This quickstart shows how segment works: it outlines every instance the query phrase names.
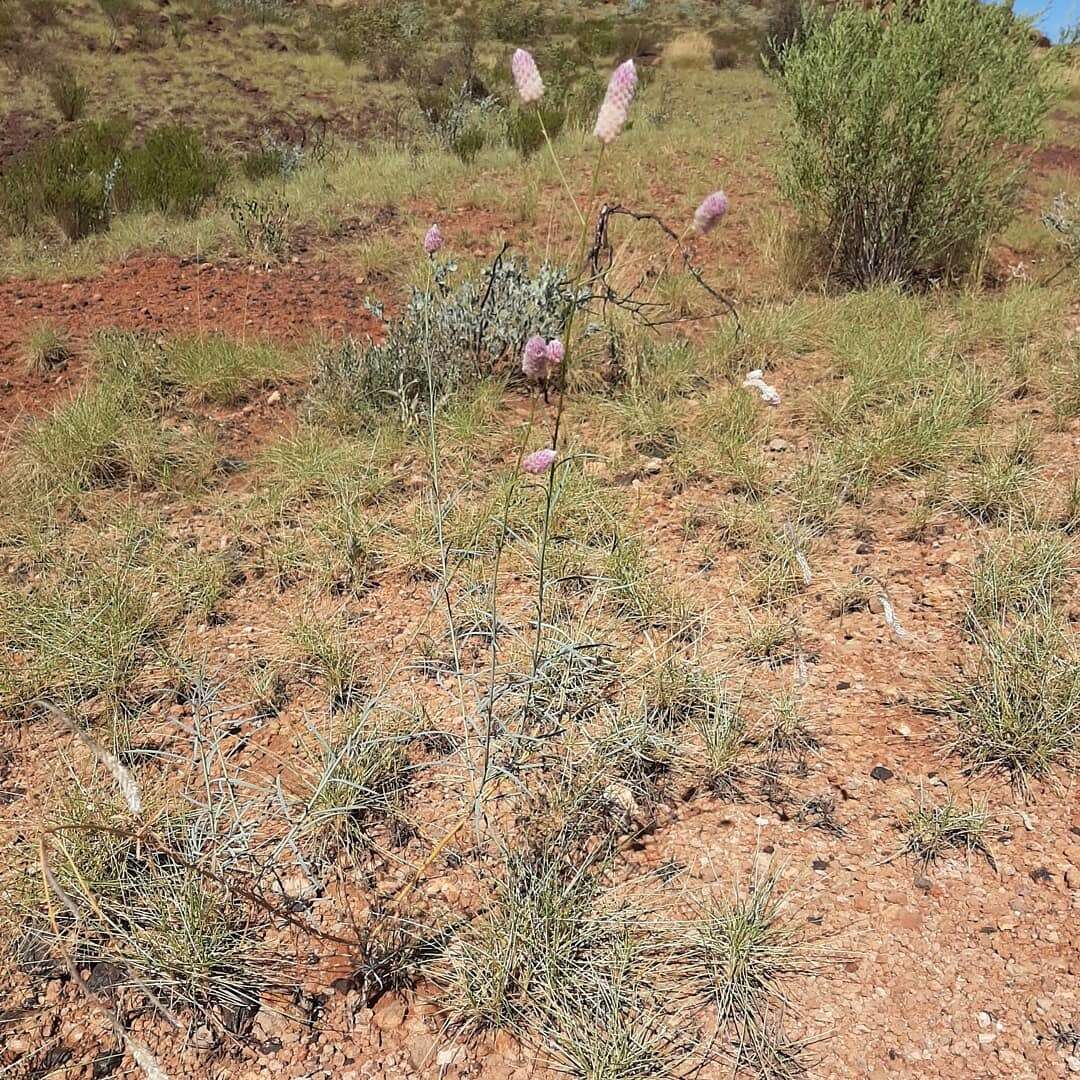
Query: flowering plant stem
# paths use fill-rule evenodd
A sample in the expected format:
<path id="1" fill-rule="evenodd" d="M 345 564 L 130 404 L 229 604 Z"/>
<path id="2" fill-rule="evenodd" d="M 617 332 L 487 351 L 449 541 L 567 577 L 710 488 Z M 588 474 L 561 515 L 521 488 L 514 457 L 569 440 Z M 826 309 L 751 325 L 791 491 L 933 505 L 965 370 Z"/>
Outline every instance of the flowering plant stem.
<path id="1" fill-rule="evenodd" d="M 519 445 L 514 468 L 505 494 L 498 538 L 496 543 L 490 595 L 491 645 L 490 682 L 482 750 L 481 768 L 474 805 L 475 829 L 479 840 L 482 812 L 482 797 L 489 777 L 491 756 L 490 752 L 494 728 L 494 710 L 497 658 L 497 611 L 498 581 L 502 555 L 509 531 L 509 519 L 513 497 L 521 477 L 523 459 L 533 431 L 536 409 L 536 399 L 534 395 L 531 404 L 528 420 Z"/>
<path id="2" fill-rule="evenodd" d="M 578 247 L 573 264 L 577 269 L 572 285 L 574 291 L 563 331 L 564 351 L 559 370 L 559 389 L 551 440 L 551 450 L 557 451 L 567 396 L 567 377 L 574 346 L 572 334 L 578 308 L 577 289 L 584 271 L 581 266 L 588 237 L 589 219 L 579 213 L 581 228 Z M 532 659 L 532 673 L 534 680 L 540 657 L 544 622 L 546 581 L 546 559 L 550 533 L 551 514 L 554 502 L 554 487 L 558 462 L 548 472 L 548 476 L 539 557 L 537 616 Z M 586 205 L 591 215 L 606 145 L 601 143 L 595 164 Z M 529 694 L 531 699 L 532 685 L 530 681 Z"/>
<path id="3" fill-rule="evenodd" d="M 541 108 L 537 104 L 537 117 L 550 155 L 564 188 L 572 203 L 576 214 L 583 228 L 586 224 L 586 219 L 568 182 L 561 164 L 555 152 L 552 141 L 548 133 Z"/>

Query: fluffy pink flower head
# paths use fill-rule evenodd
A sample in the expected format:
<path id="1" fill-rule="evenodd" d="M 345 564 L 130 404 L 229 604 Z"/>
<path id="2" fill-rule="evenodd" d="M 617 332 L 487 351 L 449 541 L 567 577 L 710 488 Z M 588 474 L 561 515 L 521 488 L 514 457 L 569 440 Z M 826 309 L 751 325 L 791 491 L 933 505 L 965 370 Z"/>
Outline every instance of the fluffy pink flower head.
<path id="1" fill-rule="evenodd" d="M 548 362 L 550 370 L 555 370 L 562 366 L 565 355 L 565 348 L 562 342 L 558 339 L 552 339 L 547 343 L 546 352 Z"/>
<path id="2" fill-rule="evenodd" d="M 511 62 L 511 68 L 514 81 L 523 103 L 530 104 L 538 102 L 543 96 L 544 86 L 535 61 L 531 54 L 525 50 L 519 48 L 514 52 Z"/>
<path id="3" fill-rule="evenodd" d="M 704 236 L 716 227 L 728 210 L 728 200 L 726 194 L 722 191 L 715 191 L 706 197 L 695 212 L 693 222 L 695 232 L 699 235 Z"/>
<path id="4" fill-rule="evenodd" d="M 424 251 L 429 255 L 433 255 L 439 251 L 443 245 L 444 239 L 440 229 L 437 224 L 432 224 L 430 228 L 425 235 L 423 242 Z"/>
<path id="5" fill-rule="evenodd" d="M 548 447 L 533 452 L 525 457 L 522 463 L 523 470 L 530 475 L 541 475 L 550 469 L 556 458 L 556 452 Z"/>
<path id="6" fill-rule="evenodd" d="M 526 377 L 539 381 L 546 379 L 549 372 L 548 346 L 543 337 L 539 335 L 535 335 L 526 342 L 522 356 L 522 370 Z"/>
<path id="7" fill-rule="evenodd" d="M 611 143 L 621 132 L 627 121 L 638 80 L 636 70 L 632 58 L 617 67 L 611 76 L 606 93 L 597 118 L 594 134 L 605 145 Z"/>

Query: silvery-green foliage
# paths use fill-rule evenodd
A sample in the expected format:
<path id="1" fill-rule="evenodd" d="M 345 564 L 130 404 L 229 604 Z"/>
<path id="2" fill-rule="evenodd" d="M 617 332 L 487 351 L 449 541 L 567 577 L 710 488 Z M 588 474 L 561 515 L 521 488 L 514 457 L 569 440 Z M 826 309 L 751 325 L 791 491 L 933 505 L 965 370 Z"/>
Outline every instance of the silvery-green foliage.
<path id="1" fill-rule="evenodd" d="M 280 139 L 269 129 L 263 129 L 260 138 L 260 144 L 265 153 L 273 157 L 277 163 L 281 179 L 287 180 L 301 169 L 305 163 L 305 150 L 302 143 L 295 143 Z"/>
<path id="2" fill-rule="evenodd" d="M 1080 259 L 1080 199 L 1070 198 L 1063 192 L 1059 192 L 1048 209 L 1041 219 L 1042 223 L 1050 232 L 1065 256 L 1066 262 L 1070 265 Z"/>
<path id="3" fill-rule="evenodd" d="M 398 24 L 403 40 L 412 41 L 420 39 L 426 33 L 428 17 L 425 5 L 417 0 L 408 0 L 400 6 L 398 13 Z"/>
<path id="4" fill-rule="evenodd" d="M 499 99 L 492 96 L 477 98 L 471 95 L 467 85 L 462 85 L 451 97 L 447 108 L 440 118 L 437 127 L 437 134 L 450 148 L 467 132 L 482 132 L 486 145 L 501 143 L 505 137 L 509 112 Z"/>
<path id="5" fill-rule="evenodd" d="M 433 289 L 414 288 L 407 305 L 397 319 L 387 320 L 381 342 L 348 340 L 319 357 L 312 395 L 312 411 L 348 426 L 373 412 L 395 411 L 404 422 L 413 422 L 426 413 L 428 409 L 473 380 L 489 375 L 501 361 L 518 353 L 529 336 L 538 334 L 553 338 L 560 331 L 573 299 L 565 270 L 546 264 L 532 274 L 526 261 L 511 257 L 498 260 L 482 273 L 451 287 L 451 265 L 436 263 Z M 382 320 L 382 309 L 374 304 L 368 309 Z"/>

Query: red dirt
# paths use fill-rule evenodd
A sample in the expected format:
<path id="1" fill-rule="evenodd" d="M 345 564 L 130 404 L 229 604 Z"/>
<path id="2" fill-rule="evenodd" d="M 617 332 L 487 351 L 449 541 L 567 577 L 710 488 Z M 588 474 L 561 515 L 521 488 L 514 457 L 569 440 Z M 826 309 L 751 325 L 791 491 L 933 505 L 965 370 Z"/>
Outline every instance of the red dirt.
<path id="1" fill-rule="evenodd" d="M 291 343 L 319 335 L 365 334 L 374 323 L 362 304 L 366 288 L 344 269 L 319 262 L 294 263 L 272 270 L 167 257 L 136 257 L 115 266 L 98 278 L 56 284 L 19 280 L 0 283 L 0 422 L 26 411 L 37 413 L 80 381 L 84 365 L 78 358 L 59 374 L 40 376 L 28 372 L 19 355 L 21 346 L 38 321 L 51 320 L 69 333 L 78 347 L 95 331 L 107 328 L 167 333 L 225 333 Z"/>
<path id="2" fill-rule="evenodd" d="M 1062 171 L 1080 173 L 1080 147 L 1055 144 L 1043 148 L 1036 153 L 1033 158 L 1033 163 L 1037 171 L 1044 173 L 1051 171 Z"/>

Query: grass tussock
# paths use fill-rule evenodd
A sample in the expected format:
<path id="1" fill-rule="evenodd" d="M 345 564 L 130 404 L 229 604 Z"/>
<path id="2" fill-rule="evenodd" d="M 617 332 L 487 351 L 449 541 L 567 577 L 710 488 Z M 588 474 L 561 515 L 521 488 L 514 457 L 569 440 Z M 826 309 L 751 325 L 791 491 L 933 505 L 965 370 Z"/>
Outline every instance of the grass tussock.
<path id="1" fill-rule="evenodd" d="M 44 320 L 36 325 L 27 337 L 23 350 L 24 362 L 29 370 L 38 374 L 47 374 L 64 368 L 74 355 L 70 336 L 62 327 L 50 320 Z"/>
<path id="2" fill-rule="evenodd" d="M 934 805 L 923 800 L 902 822 L 900 826 L 905 835 L 905 850 L 926 865 L 945 854 L 953 852 L 961 852 L 967 855 L 978 853 L 992 860 L 989 844 L 996 831 L 992 817 L 985 804 L 978 804 L 973 801 L 965 808 L 951 799 L 941 805 Z"/>
<path id="3" fill-rule="evenodd" d="M 948 743 L 952 749 L 975 771 L 1000 770 L 1009 774 L 1020 789 L 1027 790 L 1029 780 L 1049 777 L 1056 766 L 1069 767 L 1075 760 L 1080 732 L 1080 664 L 1073 644 L 1052 616 L 1034 616 L 1007 630 L 993 628 L 981 631 L 977 637 L 978 655 L 945 690 L 942 706 L 956 728 Z"/>

